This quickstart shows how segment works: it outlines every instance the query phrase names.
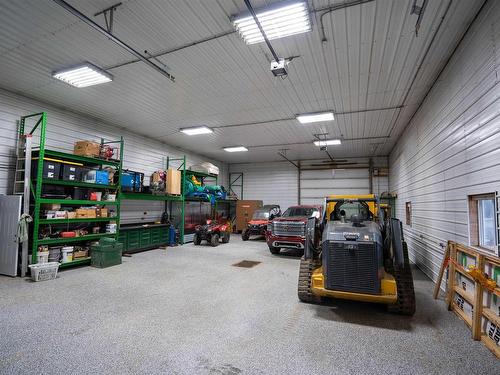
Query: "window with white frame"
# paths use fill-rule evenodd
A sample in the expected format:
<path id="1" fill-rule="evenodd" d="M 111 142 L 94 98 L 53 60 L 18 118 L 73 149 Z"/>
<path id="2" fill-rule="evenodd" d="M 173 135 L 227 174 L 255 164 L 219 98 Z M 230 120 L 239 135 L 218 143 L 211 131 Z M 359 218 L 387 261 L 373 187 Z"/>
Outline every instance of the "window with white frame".
<path id="1" fill-rule="evenodd" d="M 473 195 L 469 195 L 469 235 L 470 245 L 479 247 L 497 253 L 497 237 L 496 233 L 497 229 L 495 201 L 495 196 L 494 192 L 489 194 Z"/>

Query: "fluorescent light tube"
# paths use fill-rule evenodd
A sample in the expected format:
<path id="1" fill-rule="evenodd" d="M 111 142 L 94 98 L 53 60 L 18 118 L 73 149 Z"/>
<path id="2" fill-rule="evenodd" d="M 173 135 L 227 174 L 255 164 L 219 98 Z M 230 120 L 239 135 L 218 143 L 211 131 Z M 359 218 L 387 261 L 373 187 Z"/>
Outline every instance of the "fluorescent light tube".
<path id="1" fill-rule="evenodd" d="M 334 120 L 334 116 L 333 112 L 324 112 L 322 113 L 317 113 L 305 114 L 297 115 L 296 118 L 299 122 L 303 124 L 310 123 L 328 121 L 332 121 Z"/>
<path id="2" fill-rule="evenodd" d="M 341 140 L 339 139 L 332 139 L 328 140 L 323 140 L 313 141 L 314 145 L 319 146 L 337 145 L 339 145 L 341 144 Z"/>
<path id="3" fill-rule="evenodd" d="M 60 80 L 68 84 L 78 88 L 86 87 L 113 81 L 113 76 L 107 72 L 88 62 L 58 71 L 52 73 L 52 77 Z"/>
<path id="4" fill-rule="evenodd" d="M 247 148 L 243 146 L 237 146 L 233 147 L 226 147 L 225 146 L 224 151 L 229 152 L 243 152 L 248 151 L 248 148 Z"/>
<path id="5" fill-rule="evenodd" d="M 199 126 L 197 127 L 193 127 L 180 129 L 180 131 L 188 135 L 193 135 L 208 134 L 213 133 L 213 130 L 209 128 L 206 126 Z"/>
<path id="6" fill-rule="evenodd" d="M 255 12 L 258 19 L 266 35 L 269 40 L 281 38 L 288 36 L 307 32 L 311 30 L 311 25 L 307 3 L 303 1 L 295 2 L 286 1 L 269 7 L 264 8 Z M 246 14 L 243 16 L 237 17 L 233 19 L 233 25 L 247 44 L 254 44 L 264 42 L 264 38 L 255 21 L 251 15 Z"/>

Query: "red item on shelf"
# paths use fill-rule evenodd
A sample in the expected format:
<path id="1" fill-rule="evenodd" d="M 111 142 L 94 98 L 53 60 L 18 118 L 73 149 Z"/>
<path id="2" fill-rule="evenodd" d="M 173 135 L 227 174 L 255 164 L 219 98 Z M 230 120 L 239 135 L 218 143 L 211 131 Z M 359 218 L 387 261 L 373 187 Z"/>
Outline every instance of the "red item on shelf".
<path id="1" fill-rule="evenodd" d="M 90 200 L 93 201 L 97 201 L 97 193 L 95 192 L 91 192 L 90 195 Z"/>
<path id="2" fill-rule="evenodd" d="M 61 231 L 60 236 L 64 238 L 69 238 L 76 237 L 76 233 L 72 231 L 68 232 L 62 232 Z"/>

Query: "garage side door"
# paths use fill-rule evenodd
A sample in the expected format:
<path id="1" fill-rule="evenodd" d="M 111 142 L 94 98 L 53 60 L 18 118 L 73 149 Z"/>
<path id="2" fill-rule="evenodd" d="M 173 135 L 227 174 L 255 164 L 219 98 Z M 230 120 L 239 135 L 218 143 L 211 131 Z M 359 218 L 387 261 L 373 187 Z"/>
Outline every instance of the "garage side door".
<path id="1" fill-rule="evenodd" d="M 369 171 L 367 167 L 366 169 L 322 170 L 301 170 L 300 181 L 301 204 L 322 204 L 327 195 L 369 194 Z"/>

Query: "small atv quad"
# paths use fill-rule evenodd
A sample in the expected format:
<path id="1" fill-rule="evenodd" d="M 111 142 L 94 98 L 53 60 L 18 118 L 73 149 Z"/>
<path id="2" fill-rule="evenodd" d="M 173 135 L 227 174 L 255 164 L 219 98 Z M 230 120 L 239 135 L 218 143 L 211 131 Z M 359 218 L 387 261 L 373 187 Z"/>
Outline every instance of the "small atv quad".
<path id="1" fill-rule="evenodd" d="M 198 225 L 195 230 L 196 230 L 193 240 L 194 245 L 200 245 L 203 240 L 206 240 L 208 244 L 214 247 L 219 245 L 220 239 L 224 243 L 228 243 L 230 239 L 230 235 L 231 227 L 230 223 L 226 220 L 222 220 L 218 221 L 208 219 L 205 225 Z"/>

